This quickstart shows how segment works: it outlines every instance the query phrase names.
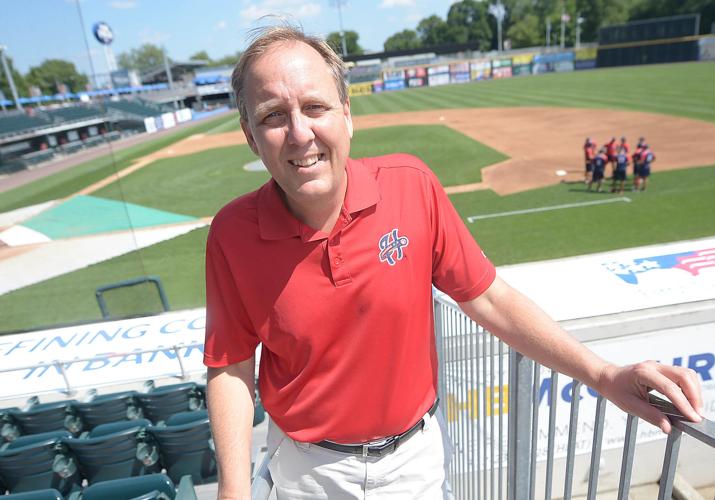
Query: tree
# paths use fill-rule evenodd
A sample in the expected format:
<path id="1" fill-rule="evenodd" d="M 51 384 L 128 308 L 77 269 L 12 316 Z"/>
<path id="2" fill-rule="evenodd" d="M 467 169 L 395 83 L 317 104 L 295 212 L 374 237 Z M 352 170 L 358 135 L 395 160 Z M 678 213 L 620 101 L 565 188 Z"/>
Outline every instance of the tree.
<path id="1" fill-rule="evenodd" d="M 19 96 L 25 96 L 29 95 L 28 86 L 22 74 L 14 68 L 12 58 L 5 54 L 5 58 L 17 91 Z M 11 100 L 13 99 L 12 91 L 6 77 L 5 72 L 0 63 L 0 90 L 4 94 L 6 99 Z"/>
<path id="2" fill-rule="evenodd" d="M 236 65 L 242 53 L 241 51 L 238 51 L 234 54 L 230 54 L 223 57 L 219 59 L 213 61 L 208 65 L 211 67 L 215 67 L 230 66 L 232 67 Z"/>
<path id="3" fill-rule="evenodd" d="M 449 27 L 445 21 L 435 14 L 421 20 L 417 27 L 417 34 L 423 46 L 427 47 L 441 45 L 448 43 L 453 43 L 453 37 Z"/>
<path id="4" fill-rule="evenodd" d="M 202 51 L 197 52 L 188 58 L 192 61 L 202 61 L 207 63 L 207 65 L 211 65 L 212 61 L 211 57 L 208 54 L 205 50 L 200 50 Z"/>
<path id="5" fill-rule="evenodd" d="M 416 31 L 408 29 L 394 34 L 387 39 L 384 43 L 384 51 L 391 51 L 415 49 L 420 47 L 421 43 Z"/>
<path id="6" fill-rule="evenodd" d="M 683 14 L 688 14 L 699 13 L 701 17 L 700 20 L 700 34 L 708 34 L 715 19 L 715 1 L 709 0 L 639 0 L 633 6 L 630 12 L 629 20 L 639 20 Z"/>
<path id="7" fill-rule="evenodd" d="M 447 23 L 450 28 L 449 32 L 456 43 L 465 42 L 478 43 L 479 49 L 484 51 L 491 49 L 492 39 L 492 31 L 488 21 L 487 2 L 478 2 L 474 0 L 462 0 L 452 4 L 447 15 Z"/>
<path id="8" fill-rule="evenodd" d="M 513 48 L 526 47 L 533 47 L 541 44 L 545 37 L 542 35 L 539 20 L 536 14 L 528 14 L 511 25 L 506 33 L 506 37 L 511 41 Z"/>
<path id="9" fill-rule="evenodd" d="M 628 3 L 617 0 L 576 0 L 575 5 L 575 13 L 579 13 L 584 19 L 581 29 L 581 40 L 587 42 L 597 41 L 599 28 L 603 26 L 626 23 L 629 15 Z"/>
<path id="10" fill-rule="evenodd" d="M 357 32 L 350 30 L 344 32 L 347 55 L 356 55 L 363 54 L 364 50 L 358 43 L 359 36 Z M 342 40 L 339 32 L 330 32 L 326 38 L 326 41 L 337 53 L 342 54 Z"/>
<path id="11" fill-rule="evenodd" d="M 132 49 L 128 52 L 122 53 L 118 56 L 118 65 L 125 69 L 132 69 L 143 72 L 162 66 L 164 62 L 164 54 L 163 49 L 151 43 L 147 43 L 138 48 Z"/>
<path id="12" fill-rule="evenodd" d="M 68 61 L 57 59 L 49 59 L 44 61 L 38 66 L 30 68 L 26 76 L 26 81 L 28 85 L 34 85 L 40 88 L 43 94 L 54 94 L 60 91 L 58 85 L 63 84 L 68 85 L 68 90 L 72 92 L 84 91 L 87 86 L 88 80 L 87 76 L 78 72 L 74 64 Z"/>

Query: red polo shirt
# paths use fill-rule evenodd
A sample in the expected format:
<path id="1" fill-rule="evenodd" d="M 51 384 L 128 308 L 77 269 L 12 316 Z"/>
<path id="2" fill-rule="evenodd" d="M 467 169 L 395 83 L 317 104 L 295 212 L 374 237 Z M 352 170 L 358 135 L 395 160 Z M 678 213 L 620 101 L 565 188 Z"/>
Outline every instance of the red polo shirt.
<path id="1" fill-rule="evenodd" d="M 300 223 L 283 204 L 277 184 L 272 180 L 253 193 L 240 197 L 223 208 L 213 220 L 207 244 L 207 322 L 204 363 L 217 368 L 250 358 L 259 343 L 263 343 L 259 379 L 262 402 L 277 425 L 293 439 L 310 443 L 326 439 L 346 443 L 362 442 L 400 433 L 412 426 L 432 405 L 437 391 L 437 358 L 434 339 L 431 285 L 435 285 L 458 301 L 470 300 L 489 288 L 496 272 L 464 225 L 432 172 L 417 158 L 403 154 L 347 161 L 348 187 L 340 217 L 330 235 Z"/>

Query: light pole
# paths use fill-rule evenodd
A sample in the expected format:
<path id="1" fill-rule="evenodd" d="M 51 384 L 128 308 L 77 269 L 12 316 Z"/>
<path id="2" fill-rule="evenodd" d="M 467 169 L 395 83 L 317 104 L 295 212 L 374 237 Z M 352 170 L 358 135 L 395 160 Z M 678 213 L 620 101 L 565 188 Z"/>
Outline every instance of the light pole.
<path id="1" fill-rule="evenodd" d="M 5 53 L 7 51 L 7 47 L 3 45 L 0 45 L 0 58 L 14 101 L 17 109 L 22 110 L 23 108 L 19 100 L 19 98 L 12 74 L 6 60 Z"/>
<path id="2" fill-rule="evenodd" d="M 560 48 L 563 50 L 565 47 L 565 29 L 566 23 L 570 20 L 570 16 L 563 9 L 561 17 L 561 23 L 560 44 Z"/>
<path id="3" fill-rule="evenodd" d="M 551 44 L 551 20 L 549 17 L 546 21 L 546 44 L 547 48 L 549 48 Z"/>
<path id="4" fill-rule="evenodd" d="M 581 14 L 577 15 L 576 24 L 576 49 L 580 48 L 581 26 L 581 25 L 585 20 L 584 18 L 579 15 Z"/>
<path id="5" fill-rule="evenodd" d="M 89 62 L 92 78 L 94 89 L 98 89 L 96 74 L 93 64 L 93 62 L 89 45 L 85 30 L 85 26 L 83 18 L 82 10 L 80 4 L 80 0 L 76 0 L 76 5 L 84 41 L 87 55 Z"/>
<path id="6" fill-rule="evenodd" d="M 342 7 L 346 2 L 348 0 L 331 0 L 331 3 L 337 8 L 339 20 L 339 30 L 341 41 L 342 54 L 344 58 L 347 56 L 347 50 L 344 30 L 343 26 L 342 13 Z"/>
<path id="7" fill-rule="evenodd" d="M 506 14 L 506 10 L 504 6 L 501 2 L 501 0 L 497 0 L 497 4 L 491 4 L 488 9 L 489 13 L 494 16 L 497 22 L 498 38 L 498 50 L 500 53 L 503 49 L 502 34 L 502 25 L 504 18 Z"/>

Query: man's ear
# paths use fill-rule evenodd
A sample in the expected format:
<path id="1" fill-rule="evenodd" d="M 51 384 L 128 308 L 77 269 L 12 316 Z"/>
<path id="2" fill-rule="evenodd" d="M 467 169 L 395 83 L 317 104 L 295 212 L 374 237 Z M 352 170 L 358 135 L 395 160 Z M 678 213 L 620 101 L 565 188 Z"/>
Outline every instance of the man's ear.
<path id="1" fill-rule="evenodd" d="M 348 96 L 343 107 L 344 117 L 346 121 L 346 125 L 351 139 L 353 136 L 353 126 L 351 114 L 350 109 L 350 101 Z"/>
<path id="2" fill-rule="evenodd" d="M 247 120 L 241 117 L 240 122 L 241 128 L 247 140 L 248 145 L 252 151 L 256 156 L 260 156 L 256 144 L 255 139 L 253 135 Z"/>

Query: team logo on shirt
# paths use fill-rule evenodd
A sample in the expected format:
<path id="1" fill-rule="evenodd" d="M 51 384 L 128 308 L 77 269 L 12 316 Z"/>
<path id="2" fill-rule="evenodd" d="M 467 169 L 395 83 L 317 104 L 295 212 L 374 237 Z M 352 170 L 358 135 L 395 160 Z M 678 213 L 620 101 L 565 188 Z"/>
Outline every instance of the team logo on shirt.
<path id="1" fill-rule="evenodd" d="M 398 229 L 395 228 L 382 236 L 379 240 L 379 258 L 381 262 L 387 262 L 390 266 L 394 266 L 396 262 L 402 259 L 404 255 L 403 248 L 409 244 L 409 239 L 405 236 L 399 236 Z"/>

